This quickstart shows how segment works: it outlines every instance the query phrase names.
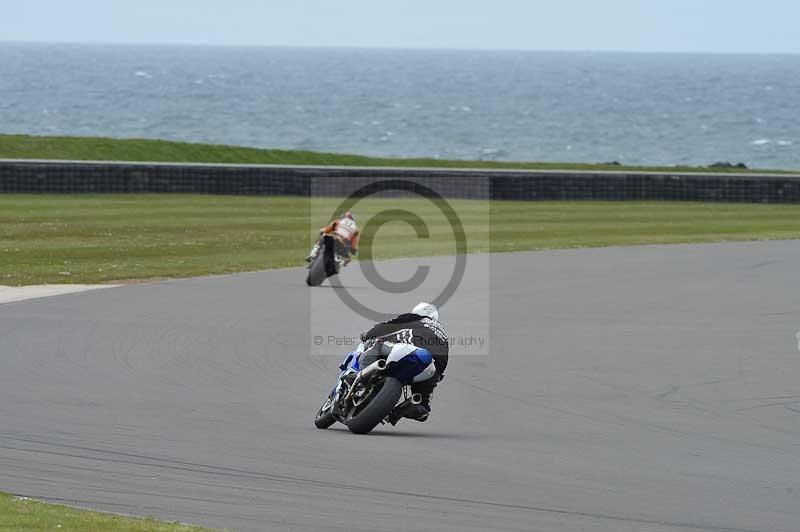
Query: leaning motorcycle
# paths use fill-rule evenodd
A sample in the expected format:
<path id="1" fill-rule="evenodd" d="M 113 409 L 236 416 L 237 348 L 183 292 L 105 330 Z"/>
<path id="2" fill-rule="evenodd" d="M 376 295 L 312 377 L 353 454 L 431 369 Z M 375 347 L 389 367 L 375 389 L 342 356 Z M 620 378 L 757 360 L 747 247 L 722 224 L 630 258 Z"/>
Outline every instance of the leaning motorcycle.
<path id="1" fill-rule="evenodd" d="M 434 377 L 436 369 L 431 353 L 412 344 L 370 341 L 361 343 L 356 350 L 350 353 L 339 367 L 341 371 L 337 384 L 317 413 L 315 421 L 316 428 L 325 429 L 337 421 L 347 426 L 350 431 L 357 434 L 366 434 L 385 421 L 392 423 L 417 411 L 422 400 L 421 394 L 411 394 L 411 383 L 424 381 Z"/>
<path id="2" fill-rule="evenodd" d="M 319 244 L 319 249 L 316 255 L 308 266 L 307 285 L 312 286 L 319 286 L 326 278 L 338 274 L 346 263 L 348 255 L 347 250 L 340 240 L 330 235 L 323 235 Z"/>

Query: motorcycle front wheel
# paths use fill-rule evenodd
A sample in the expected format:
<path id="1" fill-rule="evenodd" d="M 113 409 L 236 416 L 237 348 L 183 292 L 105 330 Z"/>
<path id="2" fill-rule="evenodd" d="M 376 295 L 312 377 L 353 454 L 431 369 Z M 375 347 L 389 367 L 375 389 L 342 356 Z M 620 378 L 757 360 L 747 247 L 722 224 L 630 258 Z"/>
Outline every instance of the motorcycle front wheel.
<path id="1" fill-rule="evenodd" d="M 336 420 L 332 413 L 333 402 L 329 397 L 318 411 L 315 417 L 315 426 L 320 429 L 326 429 L 332 425 Z"/>
<path id="2" fill-rule="evenodd" d="M 327 276 L 325 269 L 325 259 L 324 254 L 321 250 L 315 258 L 310 266 L 306 281 L 308 286 L 320 286 Z"/>

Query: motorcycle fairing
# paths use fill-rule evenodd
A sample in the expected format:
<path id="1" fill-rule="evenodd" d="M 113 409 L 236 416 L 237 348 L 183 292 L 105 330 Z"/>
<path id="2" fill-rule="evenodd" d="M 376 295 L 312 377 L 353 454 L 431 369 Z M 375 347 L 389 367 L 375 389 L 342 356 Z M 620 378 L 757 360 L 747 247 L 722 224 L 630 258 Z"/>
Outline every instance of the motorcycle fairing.
<path id="1" fill-rule="evenodd" d="M 388 365 L 386 373 L 402 382 L 404 384 L 408 384 L 414 381 L 419 375 L 428 374 L 421 381 L 431 377 L 435 371 L 435 366 L 432 355 L 427 349 L 417 347 L 412 344 L 397 343 L 393 347 L 387 358 Z"/>

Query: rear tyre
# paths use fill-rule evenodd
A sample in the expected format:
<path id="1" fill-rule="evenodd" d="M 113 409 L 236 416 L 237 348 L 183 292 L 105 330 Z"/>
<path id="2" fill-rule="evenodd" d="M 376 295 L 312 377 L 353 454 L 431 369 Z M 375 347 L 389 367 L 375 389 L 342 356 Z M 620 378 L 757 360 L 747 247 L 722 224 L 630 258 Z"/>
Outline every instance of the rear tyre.
<path id="1" fill-rule="evenodd" d="M 306 282 L 308 286 L 320 286 L 326 277 L 324 254 L 321 250 L 315 258 L 310 266 Z"/>
<path id="2" fill-rule="evenodd" d="M 352 432 L 358 434 L 367 434 L 372 430 L 385 418 L 390 414 L 401 395 L 403 386 L 400 381 L 392 377 L 386 377 L 381 388 L 368 403 L 351 417 L 348 417 L 347 422 L 348 429 Z"/>
<path id="3" fill-rule="evenodd" d="M 320 429 L 326 429 L 330 427 L 336 420 L 332 413 L 333 402 L 329 398 L 322 406 L 317 413 L 315 417 L 315 426 Z"/>

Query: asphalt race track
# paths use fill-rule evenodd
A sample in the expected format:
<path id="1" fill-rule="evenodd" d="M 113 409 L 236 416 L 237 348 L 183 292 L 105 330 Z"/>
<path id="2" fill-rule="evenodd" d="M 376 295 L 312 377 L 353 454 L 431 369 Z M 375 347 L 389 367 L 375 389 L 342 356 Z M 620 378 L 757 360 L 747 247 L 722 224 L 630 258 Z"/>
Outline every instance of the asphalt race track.
<path id="1" fill-rule="evenodd" d="M 357 336 L 369 323 L 344 311 L 334 289 L 323 285 L 310 296 L 300 269 L 152 283 L 0 305 L 0 490 L 79 506 L 241 530 L 634 531 L 800 531 L 800 356 L 795 335 L 800 328 L 800 242 L 748 243 L 569 250 L 478 257 L 491 265 L 491 290 L 474 288 L 469 275 L 442 314 L 451 338 L 486 329 L 482 316 L 492 310 L 488 355 L 454 355 L 435 399 L 432 419 L 424 425 L 410 421 L 357 437 L 338 424 L 325 432 L 313 428 L 313 415 L 335 378 L 339 355 L 312 354 L 312 338 L 321 330 Z M 394 299 L 378 294 L 352 265 L 340 278 L 353 295 L 401 312 L 420 294 L 405 294 Z M 413 260 L 380 265 L 399 279 Z"/>

